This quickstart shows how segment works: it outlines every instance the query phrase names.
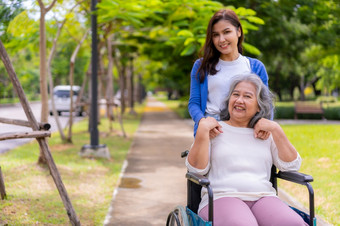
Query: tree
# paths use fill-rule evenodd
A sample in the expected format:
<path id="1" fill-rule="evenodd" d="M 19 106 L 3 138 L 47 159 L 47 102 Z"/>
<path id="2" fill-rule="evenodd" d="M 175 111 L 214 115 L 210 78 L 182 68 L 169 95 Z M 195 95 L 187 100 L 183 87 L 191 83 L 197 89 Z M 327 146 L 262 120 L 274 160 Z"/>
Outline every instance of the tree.
<path id="1" fill-rule="evenodd" d="M 62 30 L 68 18 L 68 15 L 73 11 L 75 7 L 76 7 L 81 3 L 76 3 L 66 14 L 64 19 L 63 20 L 59 22 L 55 16 L 55 20 L 57 25 L 57 31 L 54 39 L 53 40 L 51 51 L 50 51 L 47 63 L 47 71 L 49 84 L 50 98 L 52 107 L 52 111 L 57 125 L 60 136 L 63 141 L 66 141 L 66 137 L 64 133 L 59 120 L 59 116 L 55 108 L 55 105 L 53 91 L 54 85 L 52 73 L 52 66 L 51 68 L 52 61 L 55 55 L 58 40 L 60 36 Z M 71 105 L 72 107 L 72 102 Z"/>
<path id="2" fill-rule="evenodd" d="M 216 11 L 224 6 L 220 3 L 206 0 L 196 1 L 187 0 L 183 1 L 174 1 L 164 2 L 156 0 L 150 1 L 135 1 L 133 6 L 127 5 L 122 1 L 112 1 L 106 0 L 97 5 L 99 9 L 98 13 L 100 22 L 115 21 L 115 25 L 120 30 L 115 30 L 118 34 L 115 41 L 121 45 L 135 46 L 138 58 L 134 59 L 136 72 L 137 73 L 143 72 L 143 83 L 151 87 L 150 83 L 155 87 L 167 90 L 171 97 L 173 92 L 178 94 L 173 97 L 187 95 L 189 90 L 189 75 L 194 59 L 203 45 L 205 38 L 206 28 L 210 18 Z M 255 16 L 255 11 L 242 8 L 235 9 L 240 16 L 246 32 L 257 28 L 256 24 L 263 24 L 262 20 Z M 246 42 L 243 47 L 254 54 L 259 54 L 258 49 Z M 147 61 L 141 62 L 144 58 Z M 145 70 L 146 66 L 150 71 Z M 144 64 L 144 68 L 140 66 Z"/>
<path id="3" fill-rule="evenodd" d="M 256 11 L 258 16 L 265 20 L 265 25 L 260 27 L 260 29 L 247 35 L 246 38 L 261 50 L 262 54 L 259 57 L 266 65 L 270 79 L 269 82 L 270 88 L 274 90 L 278 95 L 280 99 L 283 99 L 284 92 L 290 94 L 290 98 L 293 98 L 293 91 L 295 87 L 299 87 L 301 95 L 300 98 L 304 100 L 304 91 L 307 86 L 313 86 L 315 94 L 319 94 L 323 85 L 329 83 L 323 82 L 326 74 L 332 77 L 329 81 L 334 84 L 333 88 L 338 87 L 336 77 L 337 69 L 328 70 L 325 62 L 335 61 L 339 53 L 339 23 L 338 19 L 340 2 L 331 0 L 312 0 L 308 1 L 302 0 L 273 0 L 269 1 L 259 0 L 232 0 L 228 3 L 238 6 L 242 6 L 249 7 Z M 322 59 L 327 57 L 327 61 Z M 327 71 L 331 73 L 323 73 Z M 334 55 L 334 57 L 328 57 Z"/>
<path id="4" fill-rule="evenodd" d="M 89 30 L 87 30 L 84 34 L 82 38 L 78 43 L 78 44 L 74 50 L 74 51 L 70 60 L 70 72 L 69 76 L 70 86 L 73 87 L 74 83 L 74 75 L 75 61 L 80 48 L 83 43 L 87 37 Z M 71 102 L 70 103 L 70 110 L 69 123 L 68 141 L 68 142 L 72 142 L 72 130 L 73 118 L 73 114 L 72 114 L 74 109 L 73 108 L 73 90 L 71 87 L 70 94 L 70 98 Z"/>
<path id="5" fill-rule="evenodd" d="M 38 0 L 39 5 L 40 9 L 40 27 L 39 29 L 40 33 L 39 38 L 40 36 L 40 42 L 39 46 L 40 50 L 40 83 L 41 105 L 41 122 L 48 122 L 48 95 L 47 76 L 46 61 L 47 63 L 46 56 L 46 37 L 45 16 L 49 12 L 56 2 L 56 0 L 53 0 L 51 4 L 47 7 L 45 7 L 44 2 L 43 4 L 42 0 Z M 38 161 L 39 164 L 46 164 L 46 160 L 44 156 L 43 152 L 40 148 L 40 153 Z"/>

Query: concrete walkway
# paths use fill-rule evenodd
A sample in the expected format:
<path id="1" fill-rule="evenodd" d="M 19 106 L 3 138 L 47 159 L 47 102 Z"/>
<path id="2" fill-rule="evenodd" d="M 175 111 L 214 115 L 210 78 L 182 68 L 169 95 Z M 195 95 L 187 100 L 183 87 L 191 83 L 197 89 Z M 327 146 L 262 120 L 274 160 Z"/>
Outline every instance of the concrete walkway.
<path id="1" fill-rule="evenodd" d="M 122 171 L 120 183 L 119 187 L 115 190 L 110 208 L 107 216 L 103 225 L 127 226 L 138 225 L 138 226 L 161 225 L 165 225 L 167 216 L 172 209 L 178 205 L 186 206 L 186 181 L 185 176 L 186 170 L 184 159 L 180 159 L 180 153 L 185 150 L 190 148 L 193 141 L 193 125 L 192 120 L 184 120 L 180 118 L 163 104 L 151 97 L 148 100 L 140 126 L 135 136 L 134 142 L 129 151 L 124 169 Z M 278 195 L 292 206 L 301 207 L 300 204 L 286 193 L 282 191 Z M 318 222 L 318 226 L 328 225 L 320 219 Z"/>
<path id="2" fill-rule="evenodd" d="M 186 206 L 186 181 L 185 177 L 186 169 L 184 161 L 179 154 L 190 147 L 193 141 L 193 136 L 192 127 L 179 118 L 177 115 L 161 103 L 149 98 L 140 126 L 135 136 L 134 142 L 128 154 L 126 167 L 122 174 L 121 183 L 113 199 L 108 215 L 103 225 L 127 226 L 138 225 L 138 226 L 165 225 L 168 214 L 178 205 Z"/>

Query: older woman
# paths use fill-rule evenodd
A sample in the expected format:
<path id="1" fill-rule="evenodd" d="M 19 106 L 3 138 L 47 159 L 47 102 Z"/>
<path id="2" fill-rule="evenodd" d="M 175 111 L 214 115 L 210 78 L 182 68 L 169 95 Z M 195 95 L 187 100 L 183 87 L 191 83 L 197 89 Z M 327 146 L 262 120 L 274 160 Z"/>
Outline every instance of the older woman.
<path id="1" fill-rule="evenodd" d="M 226 101 L 226 109 L 221 112 L 222 121 L 218 122 L 214 119 L 208 117 L 200 121 L 194 143 L 185 162 L 189 171 L 205 175 L 209 178 L 214 194 L 214 225 L 270 225 L 281 226 L 306 225 L 300 217 L 276 196 L 276 192 L 269 180 L 271 169 L 273 164 L 282 171 L 288 171 L 299 170 L 301 163 L 301 159 L 297 151 L 287 138 L 279 124 L 270 120 L 272 112 L 272 94 L 257 75 L 247 74 L 234 77 Z M 207 191 L 203 188 L 201 194 L 202 198 L 198 212 L 203 219 L 208 220 L 208 198 Z M 209 131 L 221 126 L 223 132 L 216 137 L 209 139 Z M 269 139 L 264 140 L 256 138 L 262 133 L 270 133 Z"/>

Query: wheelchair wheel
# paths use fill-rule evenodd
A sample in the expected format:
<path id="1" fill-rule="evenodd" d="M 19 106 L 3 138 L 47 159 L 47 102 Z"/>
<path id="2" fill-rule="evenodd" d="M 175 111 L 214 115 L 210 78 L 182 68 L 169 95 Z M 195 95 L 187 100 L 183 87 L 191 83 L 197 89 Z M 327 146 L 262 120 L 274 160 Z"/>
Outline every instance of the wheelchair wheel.
<path id="1" fill-rule="evenodd" d="M 177 206 L 168 216 L 166 225 L 169 226 L 189 226 L 189 222 L 187 214 L 185 208 L 182 206 Z"/>

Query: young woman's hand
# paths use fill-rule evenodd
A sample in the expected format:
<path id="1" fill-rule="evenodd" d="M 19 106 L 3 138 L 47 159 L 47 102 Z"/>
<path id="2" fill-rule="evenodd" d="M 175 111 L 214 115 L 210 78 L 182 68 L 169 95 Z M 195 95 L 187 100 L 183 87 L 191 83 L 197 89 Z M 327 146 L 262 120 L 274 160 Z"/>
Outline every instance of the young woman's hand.
<path id="1" fill-rule="evenodd" d="M 257 138 L 264 140 L 268 139 L 270 135 L 272 130 L 276 127 L 277 127 L 277 123 L 273 121 L 263 118 L 262 118 L 255 124 L 254 129 L 254 136 Z"/>
<path id="2" fill-rule="evenodd" d="M 296 159 L 298 155 L 296 150 L 295 148 L 288 139 L 286 135 L 281 127 L 277 122 L 263 118 L 258 121 L 254 127 L 254 133 L 255 137 L 258 137 L 261 133 L 265 132 L 269 132 L 272 136 L 278 150 L 278 155 L 281 160 L 286 162 L 290 162 Z"/>
<path id="3" fill-rule="evenodd" d="M 207 118 L 202 118 L 199 122 L 199 126 L 204 128 L 209 131 L 209 138 L 212 139 L 221 133 L 223 133 L 222 128 L 222 126 L 218 123 L 216 119 L 212 117 L 205 117 Z"/>

